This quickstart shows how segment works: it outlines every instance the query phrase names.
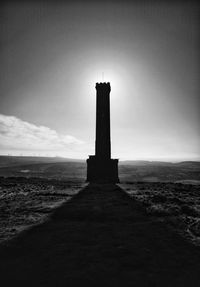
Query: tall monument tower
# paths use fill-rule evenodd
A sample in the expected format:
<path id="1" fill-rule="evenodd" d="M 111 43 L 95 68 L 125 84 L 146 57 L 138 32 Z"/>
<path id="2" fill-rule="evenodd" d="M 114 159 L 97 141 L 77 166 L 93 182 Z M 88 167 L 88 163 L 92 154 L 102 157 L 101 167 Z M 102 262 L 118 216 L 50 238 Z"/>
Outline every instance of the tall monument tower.
<path id="1" fill-rule="evenodd" d="M 118 159 L 111 159 L 111 152 L 110 129 L 110 92 L 111 90 L 110 83 L 96 83 L 96 132 L 95 151 L 95 155 L 91 156 L 87 160 L 87 181 L 92 182 L 102 182 L 100 183 L 109 182 L 115 183 L 119 182 L 118 173 Z"/>

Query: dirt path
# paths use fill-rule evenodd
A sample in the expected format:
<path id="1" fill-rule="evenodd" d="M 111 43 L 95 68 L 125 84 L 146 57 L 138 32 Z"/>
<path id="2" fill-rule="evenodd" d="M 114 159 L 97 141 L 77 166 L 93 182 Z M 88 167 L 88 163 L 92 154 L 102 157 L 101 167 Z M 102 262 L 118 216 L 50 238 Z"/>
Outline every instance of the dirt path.
<path id="1" fill-rule="evenodd" d="M 122 190 L 116 185 L 89 185 L 78 194 L 70 201 L 58 208 L 49 221 L 28 231 L 9 243 L 7 247 L 0 246 L 0 283 L 2 287 L 7 286 L 87 286 L 146 286 L 150 287 L 157 286 L 200 286 L 200 249 L 191 245 L 172 232 L 166 225 L 147 216 L 141 207 Z"/>

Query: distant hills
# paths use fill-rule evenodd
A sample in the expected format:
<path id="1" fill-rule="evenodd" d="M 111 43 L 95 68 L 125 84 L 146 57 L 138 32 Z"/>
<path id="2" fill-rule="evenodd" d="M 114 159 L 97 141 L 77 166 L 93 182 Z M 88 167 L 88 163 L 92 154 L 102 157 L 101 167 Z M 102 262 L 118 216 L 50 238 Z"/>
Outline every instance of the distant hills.
<path id="1" fill-rule="evenodd" d="M 83 159 L 77 159 L 58 157 L 49 157 L 29 156 L 14 156 L 0 155 L 0 167 L 5 167 L 30 164 L 49 163 L 63 163 L 72 162 L 83 163 L 87 161 Z M 154 161 L 138 160 L 123 160 L 118 162 L 121 165 L 146 166 L 169 166 L 196 167 L 200 166 L 200 162 L 198 161 L 185 161 L 173 163 L 171 162 Z"/>
<path id="2" fill-rule="evenodd" d="M 125 160 L 127 161 L 123 161 L 119 162 L 123 165 L 127 165 L 142 166 L 173 166 L 192 167 L 196 167 L 200 166 L 200 162 L 198 161 L 190 161 L 174 162 L 175 163 L 171 162 L 153 161 L 134 160 L 133 160 Z"/>
<path id="3" fill-rule="evenodd" d="M 21 165 L 30 164 L 48 163 L 52 163 L 69 162 L 84 162 L 84 160 L 76 159 L 65 158 L 59 157 L 46 157 L 28 156 L 12 156 L 0 155 L 0 167 L 5 167 Z"/>
<path id="4" fill-rule="evenodd" d="M 0 177 L 21 177 L 50 178 L 72 180 L 79 180 L 84 182 L 86 178 L 86 160 L 80 160 L 68 158 L 54 157 L 45 157 L 23 156 L 0 156 Z M 128 160 L 128 161 L 119 161 L 119 176 L 121 182 L 133 182 L 137 181 L 158 182 L 183 182 L 200 184 L 200 162 L 190 161 L 185 161 L 176 163 L 156 161 L 138 161 Z"/>

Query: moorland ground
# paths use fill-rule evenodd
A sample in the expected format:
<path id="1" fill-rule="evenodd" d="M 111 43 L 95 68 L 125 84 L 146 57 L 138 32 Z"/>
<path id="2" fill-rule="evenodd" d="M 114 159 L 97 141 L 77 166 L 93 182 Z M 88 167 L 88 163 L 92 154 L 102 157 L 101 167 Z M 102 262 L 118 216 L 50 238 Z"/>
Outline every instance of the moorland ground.
<path id="1" fill-rule="evenodd" d="M 156 217 L 149 216 L 145 209 L 134 199 L 127 194 L 118 185 L 100 185 L 90 184 L 54 211 L 47 221 L 21 233 L 21 235 L 0 246 L 0 259 L 1 281 L 4 286 L 134 286 L 197 286 L 200 282 L 199 270 L 200 266 L 200 251 L 199 247 L 191 244 L 176 232 L 165 222 Z"/>
<path id="2" fill-rule="evenodd" d="M 188 162 L 176 164 L 166 163 L 137 162 L 122 164 L 119 168 L 121 185 L 88 185 L 85 181 L 86 166 L 84 162 L 62 162 L 55 162 L 51 158 L 48 162 L 38 159 L 23 159 L 23 163 L 19 158 L 12 157 L 12 163 L 9 158 L 4 158 L 0 166 L 0 247 L 1 257 L 0 264 L 4 274 L 1 278 L 5 281 L 4 286 L 12 286 L 16 282 L 24 286 L 66 286 L 81 286 L 83 281 L 91 286 L 102 286 L 102 284 L 109 286 L 132 286 L 133 282 L 139 286 L 192 286 L 200 281 L 199 275 L 200 216 L 199 163 L 193 162 Z M 10 279 L 9 273 L 13 275 Z"/>

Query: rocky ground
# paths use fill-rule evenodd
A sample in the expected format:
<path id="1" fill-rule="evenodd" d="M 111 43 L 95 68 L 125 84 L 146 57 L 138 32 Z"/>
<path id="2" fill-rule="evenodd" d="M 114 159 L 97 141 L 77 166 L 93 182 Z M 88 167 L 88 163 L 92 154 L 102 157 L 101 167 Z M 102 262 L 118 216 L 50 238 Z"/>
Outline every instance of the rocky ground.
<path id="1" fill-rule="evenodd" d="M 80 181 L 70 181 L 35 178 L 0 178 L 0 242 L 3 242 L 14 237 L 22 231 L 34 225 L 45 221 L 54 210 L 65 202 L 72 198 L 86 184 Z M 200 245 L 200 185 L 195 185 L 178 183 L 140 182 L 125 182 L 120 185 L 128 194 L 145 207 L 147 214 L 153 216 L 171 226 L 189 241 L 196 245 Z"/>
<path id="2" fill-rule="evenodd" d="M 190 243 L 173 230 L 167 223 L 156 216 L 152 216 L 145 207 L 129 195 L 117 185 L 98 185 L 90 184 L 53 212 L 51 216 L 44 223 L 27 230 L 5 244 L 0 245 L 0 267 L 1 273 L 0 282 L 3 287 L 17 286 L 42 287 L 67 286 L 72 287 L 76 286 L 113 287 L 135 286 L 146 287 L 168 287 L 199 286 L 200 282 L 200 248 Z M 149 190 L 146 185 L 143 190 Z"/>
<path id="3" fill-rule="evenodd" d="M 3 242 L 14 237 L 22 231 L 34 225 L 45 221 L 54 209 L 66 202 L 82 188 L 84 184 L 77 182 L 69 182 L 54 180 L 28 178 L 30 179 L 22 178 L 0 178 L 0 242 Z"/>
<path id="4" fill-rule="evenodd" d="M 133 198 L 139 202 L 145 207 L 147 214 L 156 217 L 170 225 L 178 232 L 188 240 L 196 245 L 200 245 L 200 185 L 196 185 L 177 183 L 160 183 L 162 182 L 151 183 L 137 182 L 139 183 L 131 182 L 121 184 L 121 187 Z"/>

